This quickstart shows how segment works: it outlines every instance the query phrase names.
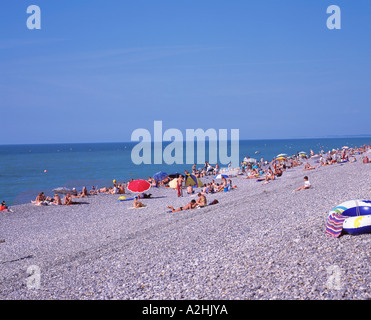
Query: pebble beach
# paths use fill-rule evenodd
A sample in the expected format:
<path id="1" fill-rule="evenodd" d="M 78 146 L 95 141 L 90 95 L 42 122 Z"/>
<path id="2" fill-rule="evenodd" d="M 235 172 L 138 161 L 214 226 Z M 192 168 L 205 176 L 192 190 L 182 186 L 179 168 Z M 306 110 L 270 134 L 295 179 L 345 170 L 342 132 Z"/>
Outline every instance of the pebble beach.
<path id="1" fill-rule="evenodd" d="M 167 206 L 185 206 L 194 196 L 176 197 L 176 190 L 164 188 L 150 188 L 152 198 L 140 200 L 147 206 L 142 209 L 130 209 L 133 201 L 117 202 L 118 195 L 100 194 L 75 200 L 80 203 L 72 206 L 37 206 L 25 204 L 12 207 L 13 212 L 0 212 L 0 250 L 0 299 L 24 299 L 128 299 L 201 300 L 205 299 L 252 300 L 278 299 L 321 300 L 371 300 L 371 234 L 351 235 L 345 234 L 338 238 L 325 236 L 326 218 L 329 211 L 339 203 L 353 199 L 371 199 L 371 164 L 353 163 L 336 164 L 307 171 L 301 166 L 287 170 L 283 175 L 267 184 L 239 177 L 232 178 L 235 190 L 208 195 L 208 202 L 218 199 L 219 203 L 205 208 L 169 213 Z M 40 272 L 40 286 L 30 287 L 30 268 Z M 302 183 L 306 174 L 313 185 L 310 189 L 294 192 Z M 210 181 L 212 177 L 203 177 L 202 182 Z"/>

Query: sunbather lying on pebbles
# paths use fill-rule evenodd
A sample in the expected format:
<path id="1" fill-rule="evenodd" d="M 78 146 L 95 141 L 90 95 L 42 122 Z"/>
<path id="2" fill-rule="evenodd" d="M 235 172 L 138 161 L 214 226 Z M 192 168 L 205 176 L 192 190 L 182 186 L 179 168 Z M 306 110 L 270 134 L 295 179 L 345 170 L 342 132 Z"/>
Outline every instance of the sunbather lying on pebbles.
<path id="1" fill-rule="evenodd" d="M 304 168 L 303 171 L 306 171 L 316 169 L 316 168 L 312 166 L 308 163 L 306 163 Z"/>
<path id="2" fill-rule="evenodd" d="M 191 209 L 195 209 L 197 207 L 197 203 L 194 199 L 184 207 L 181 207 L 177 209 L 175 209 L 171 206 L 168 206 L 169 209 L 171 209 L 171 212 L 175 212 L 187 210 Z"/>

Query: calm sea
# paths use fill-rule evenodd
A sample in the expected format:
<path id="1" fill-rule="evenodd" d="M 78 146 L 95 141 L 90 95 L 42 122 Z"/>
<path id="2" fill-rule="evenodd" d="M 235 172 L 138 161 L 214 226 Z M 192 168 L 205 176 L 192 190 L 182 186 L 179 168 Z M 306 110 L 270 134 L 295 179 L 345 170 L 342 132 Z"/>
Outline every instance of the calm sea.
<path id="1" fill-rule="evenodd" d="M 52 195 L 51 189 L 62 186 L 74 187 L 78 190 L 86 185 L 89 191 L 92 185 L 100 187 L 112 185 L 112 180 L 127 181 L 132 178 L 147 178 L 162 170 L 170 174 L 176 172 L 182 173 L 186 170 L 191 170 L 192 165 L 185 164 L 181 165 L 134 165 L 131 160 L 131 151 L 135 143 L 96 143 L 62 144 L 24 145 L 6 145 L 0 146 L 0 201 L 5 200 L 8 205 L 22 204 L 35 199 L 38 193 L 43 191 L 48 195 Z M 252 140 L 244 140 L 239 143 L 239 152 L 241 161 L 245 156 L 270 160 L 280 153 L 295 154 L 301 151 L 309 153 L 311 149 L 316 153 L 322 149 L 326 151 L 339 148 L 345 145 L 353 147 L 371 143 L 371 138 L 332 138 L 330 139 Z M 206 161 L 208 152 L 206 146 Z"/>

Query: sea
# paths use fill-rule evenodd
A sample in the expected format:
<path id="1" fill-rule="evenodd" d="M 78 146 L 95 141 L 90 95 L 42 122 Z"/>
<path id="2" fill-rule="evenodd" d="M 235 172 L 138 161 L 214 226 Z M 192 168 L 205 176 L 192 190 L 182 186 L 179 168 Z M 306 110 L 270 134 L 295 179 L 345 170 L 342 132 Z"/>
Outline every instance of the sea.
<path id="1" fill-rule="evenodd" d="M 183 164 L 143 164 L 137 165 L 133 163 L 131 156 L 132 149 L 138 143 L 130 142 L 121 143 L 77 143 L 55 144 L 11 145 L 0 145 L 0 201 L 5 201 L 8 206 L 27 203 L 35 199 L 39 192 L 43 191 L 47 195 L 53 195 L 52 189 L 59 187 L 75 187 L 78 191 L 85 185 L 89 191 L 93 185 L 98 188 L 113 185 L 113 178 L 119 182 L 126 182 L 132 179 L 147 179 L 159 171 L 163 171 L 169 174 L 176 173 L 182 173 L 186 170 L 191 171 L 192 164 L 186 164 L 185 152 Z M 333 149 L 340 149 L 344 146 L 353 147 L 371 144 L 371 137 L 345 138 L 288 139 L 254 140 L 239 140 L 239 153 L 241 161 L 246 156 L 260 160 L 270 160 L 282 152 L 291 155 L 304 151 L 309 154 L 312 149 L 316 154 L 322 150 L 326 152 Z M 208 161 L 208 145 L 206 142 L 205 153 L 205 160 Z M 203 167 L 204 163 L 197 163 L 197 167 Z M 197 160 L 197 152 L 195 147 L 195 163 Z M 167 144 L 163 144 L 164 149 Z"/>

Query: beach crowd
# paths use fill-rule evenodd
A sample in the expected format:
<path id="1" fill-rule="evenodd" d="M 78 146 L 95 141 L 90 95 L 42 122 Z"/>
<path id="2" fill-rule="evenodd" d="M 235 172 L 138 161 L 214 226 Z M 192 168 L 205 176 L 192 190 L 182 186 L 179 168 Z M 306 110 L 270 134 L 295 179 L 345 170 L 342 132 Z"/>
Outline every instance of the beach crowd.
<path id="1" fill-rule="evenodd" d="M 368 155 L 371 151 L 371 145 L 365 145 L 360 147 L 350 148 L 345 146 L 341 149 L 333 149 L 327 152 L 322 151 L 316 155 L 311 149 L 309 154 L 302 152 L 290 156 L 286 154 L 282 154 L 276 157 L 269 162 L 262 157 L 260 161 L 246 156 L 241 162 L 239 168 L 233 168 L 229 165 L 227 168 L 222 168 L 216 163 L 213 167 L 210 163 L 206 162 L 202 168 L 197 168 L 196 163 L 192 167 L 191 173 L 186 170 L 181 174 L 165 175 L 161 180 L 150 176 L 147 180 L 151 187 L 160 188 L 171 188 L 176 189 L 178 197 L 182 197 L 185 192 L 186 196 L 195 194 L 195 188 L 197 188 L 198 201 L 194 199 L 183 207 L 176 209 L 169 205 L 170 212 L 177 212 L 206 206 L 207 202 L 206 195 L 215 193 L 232 191 L 238 187 L 232 183 L 232 178 L 253 179 L 264 184 L 270 183 L 283 175 L 286 171 L 296 167 L 302 166 L 304 171 L 315 170 L 322 166 L 330 166 L 338 163 L 355 162 L 360 160 L 365 164 L 371 163 Z M 47 196 L 42 192 L 38 194 L 35 200 L 31 201 L 32 204 L 41 206 L 46 205 L 72 205 L 79 202 L 74 201 L 75 198 L 84 198 L 99 194 L 116 194 L 121 195 L 126 194 L 128 185 L 133 179 L 127 182 L 117 182 L 115 179 L 112 186 L 99 188 L 92 186 L 90 191 L 84 186 L 79 193 L 75 188 L 70 190 L 65 188 L 61 190 L 55 189 L 54 197 Z M 143 192 L 137 194 L 133 199 L 133 208 L 139 208 L 145 205 L 138 199 L 145 198 L 150 198 L 152 194 L 147 194 Z M 304 190 L 310 188 L 311 184 L 307 174 L 304 177 L 304 184 L 293 191 Z M 203 184 L 199 179 L 208 176 L 216 176 L 210 182 Z M 8 212 L 12 210 L 3 201 L 0 207 L 0 211 Z M 62 200 L 60 194 L 65 194 Z M 359 155 L 359 160 L 355 157 Z M 220 179 L 221 182 L 214 181 Z M 312 164 L 308 163 L 311 159 Z"/>

